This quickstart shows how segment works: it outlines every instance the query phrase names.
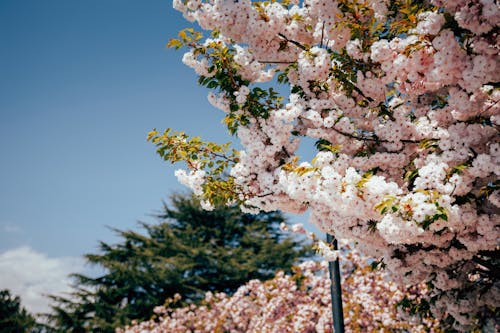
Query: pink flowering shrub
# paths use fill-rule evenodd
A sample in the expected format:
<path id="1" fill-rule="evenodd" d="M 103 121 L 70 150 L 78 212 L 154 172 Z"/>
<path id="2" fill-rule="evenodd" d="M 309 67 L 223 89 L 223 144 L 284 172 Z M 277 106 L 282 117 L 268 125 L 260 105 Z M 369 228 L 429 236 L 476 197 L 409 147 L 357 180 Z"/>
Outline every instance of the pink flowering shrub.
<path id="1" fill-rule="evenodd" d="M 267 2 L 218 0 L 174 0 L 174 5 L 187 19 L 212 32 L 210 39 L 192 30 L 184 30 L 169 46 L 189 48 L 182 61 L 200 75 L 199 82 L 212 90 L 208 100 L 225 113 L 224 122 L 231 133 L 236 134 L 244 148 L 240 151 L 190 138 L 185 133 L 151 132 L 150 136 L 162 157 L 173 162 L 187 161 L 188 170 L 177 170 L 178 179 L 202 197 L 207 210 L 214 205 L 237 202 L 248 212 L 279 210 L 296 213 L 310 212 L 310 221 L 324 231 L 356 243 L 360 250 L 382 260 L 393 281 L 401 285 L 425 282 L 433 287 L 427 298 L 431 313 L 448 326 L 463 331 L 489 327 L 500 318 L 500 249 L 500 189 L 500 144 L 499 33 L 500 9 L 494 0 L 360 0 L 288 0 Z M 315 139 L 316 157 L 302 162 L 297 153 L 302 137 Z M 289 87 L 287 95 L 282 96 L 261 82 L 277 82 Z"/>
<path id="2" fill-rule="evenodd" d="M 279 332 L 303 333 L 308 332 L 332 332 L 332 315 L 330 299 L 330 284 L 326 262 L 318 262 L 308 261 L 296 267 L 293 275 L 286 275 L 281 271 L 272 280 L 266 281 L 253 280 L 241 287 L 231 296 L 221 293 L 216 294 L 208 293 L 202 305 L 179 308 L 172 308 L 168 306 L 180 298 L 168 300 L 166 305 L 155 308 L 156 317 L 149 321 L 135 324 L 124 329 L 118 329 L 116 333 L 176 332 L 180 333 L 185 332 L 246 332 L 250 333 Z M 350 264 L 343 267 L 346 278 L 343 282 L 343 291 L 346 332 L 441 332 L 437 321 L 426 318 L 421 321 L 410 321 L 396 306 L 406 297 L 418 301 L 428 290 L 422 285 L 407 290 L 385 280 L 385 274 L 380 271 L 373 271 L 359 254 L 351 250 L 343 259 Z"/>

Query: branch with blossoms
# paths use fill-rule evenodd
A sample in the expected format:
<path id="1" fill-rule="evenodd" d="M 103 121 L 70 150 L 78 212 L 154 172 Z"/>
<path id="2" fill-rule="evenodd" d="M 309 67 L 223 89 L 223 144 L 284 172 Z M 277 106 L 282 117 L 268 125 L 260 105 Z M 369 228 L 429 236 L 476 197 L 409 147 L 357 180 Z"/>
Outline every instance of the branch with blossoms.
<path id="1" fill-rule="evenodd" d="M 227 45 L 225 39 L 218 38 L 219 32 L 212 33 L 213 39 L 208 39 L 203 43 L 199 42 L 201 34 L 191 29 L 183 29 L 177 39 L 171 39 L 167 46 L 175 48 L 188 47 L 192 50 L 186 54 L 183 60 L 187 65 L 193 67 L 200 76 L 198 82 L 202 85 L 215 90 L 219 95 L 218 102 L 215 94 L 212 100 L 215 105 L 225 111 L 226 115 L 223 121 L 232 135 L 236 133 L 238 126 L 248 124 L 251 118 L 267 118 L 271 111 L 281 108 L 283 99 L 273 88 L 263 89 L 259 87 L 248 88 L 252 78 L 241 74 L 244 64 L 238 64 L 235 60 L 238 56 L 238 49 Z"/>
<path id="2" fill-rule="evenodd" d="M 249 197 L 263 198 L 273 195 L 273 193 L 264 193 L 256 195 L 244 191 L 242 187 L 236 184 L 233 176 L 229 175 L 229 171 L 235 164 L 239 162 L 239 151 L 230 148 L 230 143 L 222 144 L 202 141 L 200 137 L 189 137 L 185 132 L 175 132 L 170 129 L 166 129 L 162 134 L 155 130 L 151 131 L 148 135 L 147 140 L 152 142 L 157 148 L 157 152 L 161 158 L 174 164 L 180 162 L 185 162 L 190 171 L 187 173 L 182 170 L 177 170 L 176 174 L 181 182 L 191 187 L 196 195 L 205 199 L 202 204 L 207 208 L 219 205 L 233 204 L 237 203 L 242 205 Z"/>
<path id="3" fill-rule="evenodd" d="M 177 173 L 178 177 L 186 183 L 192 185 L 196 194 L 208 198 L 208 204 L 213 205 L 230 202 L 240 202 L 241 192 L 234 183 L 234 179 L 227 175 L 227 170 L 236 163 L 238 162 L 238 153 L 235 149 L 230 149 L 230 143 L 222 144 L 218 144 L 202 141 L 200 137 L 190 137 L 183 132 L 174 132 L 168 129 L 161 134 L 155 130 L 151 131 L 148 135 L 148 140 L 157 146 L 157 152 L 161 158 L 172 163 L 176 163 L 181 161 L 185 162 L 190 170 L 189 174 L 182 172 Z"/>
<path id="4" fill-rule="evenodd" d="M 230 133 L 237 136 L 243 147 L 236 160 L 227 164 L 224 176 L 232 182 L 210 188 L 212 192 L 224 191 L 232 201 L 238 192 L 239 204 L 255 207 L 254 212 L 276 210 L 297 213 L 310 209 L 310 222 L 338 238 L 351 239 L 364 252 L 376 255 L 392 278 L 400 284 L 426 282 L 433 288 L 423 305 L 448 328 L 464 332 L 494 327 L 500 306 L 497 295 L 498 277 L 493 269 L 497 259 L 481 254 L 496 252 L 499 237 L 498 216 L 500 208 L 499 171 L 500 159 L 500 96 L 497 46 L 500 12 L 494 0 L 472 0 L 462 4 L 455 1 L 380 0 L 318 0 L 257 2 L 246 0 L 220 2 L 192 0 L 174 0 L 174 5 L 187 19 L 198 22 L 201 28 L 214 33 L 206 40 L 192 30 L 185 31 L 169 44 L 176 48 L 187 47 L 183 61 L 198 73 L 200 83 L 213 91 L 209 96 L 210 103 L 225 112 L 224 122 Z M 202 181 L 210 170 L 178 172 L 184 182 L 204 195 Z M 300 161 L 297 151 L 311 139 L 317 154 L 309 161 Z M 275 77 L 290 93 L 282 96 L 268 86 Z M 208 159 L 225 160 L 213 154 Z M 187 167 L 198 167 L 193 161 Z"/>

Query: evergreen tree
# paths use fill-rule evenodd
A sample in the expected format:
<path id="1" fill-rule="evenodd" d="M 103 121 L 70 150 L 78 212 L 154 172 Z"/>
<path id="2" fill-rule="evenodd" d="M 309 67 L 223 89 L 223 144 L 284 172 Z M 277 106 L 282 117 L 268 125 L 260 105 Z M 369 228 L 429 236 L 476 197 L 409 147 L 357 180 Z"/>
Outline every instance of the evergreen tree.
<path id="1" fill-rule="evenodd" d="M 25 308 L 21 306 L 21 302 L 18 296 L 11 295 L 9 290 L 5 289 L 0 291 L 0 333 L 33 333 L 42 331 L 42 326 L 36 323 L 35 317 L 28 312 Z"/>
<path id="2" fill-rule="evenodd" d="M 174 195 L 171 199 L 171 206 L 164 204 L 163 211 L 156 216 L 160 222 L 156 224 L 140 223 L 147 233 L 115 230 L 122 240 L 116 244 L 100 243 L 100 253 L 85 255 L 88 262 L 104 269 L 105 273 L 97 278 L 75 274 L 78 290 L 69 298 L 52 297 L 59 304 L 54 307 L 55 313 L 50 319 L 60 332 L 114 332 L 114 328 L 128 323 L 133 319 L 143 320 L 151 318 L 153 308 L 178 293 L 184 298 L 178 305 L 201 301 L 206 291 L 222 291 L 230 293 L 251 279 L 270 279 L 278 269 L 289 270 L 300 258 L 311 254 L 310 247 L 284 234 L 278 227 L 285 219 L 279 212 L 252 215 L 244 214 L 236 207 L 224 207 L 209 211 L 202 210 L 198 200 L 190 196 Z"/>

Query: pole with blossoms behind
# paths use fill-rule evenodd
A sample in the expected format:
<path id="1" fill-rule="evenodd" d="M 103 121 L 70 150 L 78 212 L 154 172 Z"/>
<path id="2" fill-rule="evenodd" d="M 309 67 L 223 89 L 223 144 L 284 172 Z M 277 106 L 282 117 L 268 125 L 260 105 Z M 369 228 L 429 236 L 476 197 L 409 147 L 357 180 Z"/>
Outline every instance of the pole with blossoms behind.
<path id="1" fill-rule="evenodd" d="M 258 2 L 247 0 L 174 0 L 174 7 L 211 34 L 208 39 L 192 29 L 184 30 L 168 44 L 176 48 L 187 47 L 183 62 L 199 74 L 199 83 L 210 88 L 209 101 L 225 113 L 224 122 L 230 132 L 238 137 L 244 149 L 239 151 L 178 132 L 151 132 L 149 137 L 163 158 L 172 162 L 186 161 L 188 169 L 176 171 L 178 178 L 204 200 L 205 207 L 236 202 L 247 212 L 280 210 L 297 214 L 310 210 L 310 222 L 336 237 L 356 242 L 360 250 L 375 257 L 398 284 L 428 283 L 427 307 L 414 306 L 414 311 L 429 311 L 446 326 L 464 332 L 494 324 L 500 316 L 500 229 L 499 206 L 500 143 L 499 36 L 500 9 L 494 0 L 419 1 L 415 0 L 319 0 Z M 296 153 L 302 137 L 314 138 L 316 155 L 311 161 L 302 161 Z M 289 87 L 289 96 L 281 96 L 265 82 L 276 82 Z"/>
<path id="2" fill-rule="evenodd" d="M 292 274 L 277 273 L 273 279 L 266 281 L 252 280 L 242 286 L 232 295 L 208 292 L 201 305 L 193 305 L 180 308 L 174 306 L 180 301 L 180 296 L 168 299 L 166 305 L 155 307 L 155 315 L 151 320 L 136 323 L 121 329 L 117 329 L 117 333 L 132 333 L 167 332 L 185 333 L 189 332 L 212 333 L 226 332 L 267 333 L 293 332 L 298 333 L 329 333 L 338 332 L 333 330 L 330 303 L 330 281 L 326 278 L 327 262 L 319 262 L 307 261 L 295 267 Z M 420 302 L 428 291 L 424 284 L 407 289 L 384 279 L 385 272 L 370 269 L 365 258 L 356 251 L 347 251 L 345 247 L 342 251 L 345 255 L 342 268 L 344 277 L 343 292 L 345 297 L 346 332 L 382 332 L 443 333 L 437 320 L 424 316 L 420 322 L 413 321 L 399 313 L 396 307 L 399 303 L 406 304 L 409 298 Z"/>

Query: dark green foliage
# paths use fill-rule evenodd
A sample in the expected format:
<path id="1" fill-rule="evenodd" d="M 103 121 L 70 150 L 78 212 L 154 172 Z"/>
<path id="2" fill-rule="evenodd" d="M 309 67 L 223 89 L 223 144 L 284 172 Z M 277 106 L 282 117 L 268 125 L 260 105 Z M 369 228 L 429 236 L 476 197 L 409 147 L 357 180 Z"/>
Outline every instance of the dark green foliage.
<path id="1" fill-rule="evenodd" d="M 162 212 L 157 217 L 160 223 L 154 224 L 140 223 L 145 233 L 115 230 L 122 241 L 112 245 L 100 242 L 100 254 L 89 254 L 85 257 L 90 263 L 104 269 L 105 273 L 97 278 L 74 274 L 79 289 L 71 299 L 52 297 L 59 305 L 55 307 L 56 313 L 51 319 L 60 332 L 114 332 L 114 328 L 128 323 L 133 319 L 143 320 L 151 318 L 153 308 L 178 293 L 184 298 L 178 305 L 202 300 L 206 291 L 222 291 L 231 293 L 250 279 L 270 279 L 279 268 L 288 271 L 300 257 L 312 254 L 310 248 L 283 234 L 279 229 L 279 224 L 285 220 L 280 213 L 264 213 L 257 215 L 242 214 L 238 207 L 223 207 L 210 212 L 202 210 L 198 201 L 191 197 L 177 195 L 172 197 L 170 206 L 164 205 Z"/>
<path id="2" fill-rule="evenodd" d="M 34 316 L 30 314 L 21 305 L 19 296 L 14 296 L 10 294 L 9 290 L 0 290 L 0 333 L 30 333 L 41 332 L 41 327 L 36 322 Z"/>

